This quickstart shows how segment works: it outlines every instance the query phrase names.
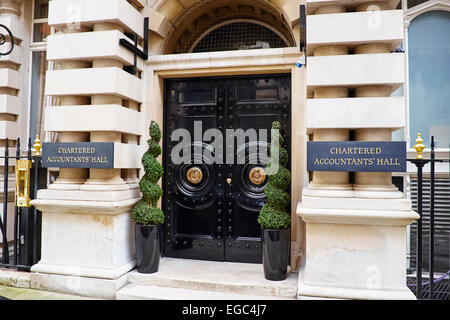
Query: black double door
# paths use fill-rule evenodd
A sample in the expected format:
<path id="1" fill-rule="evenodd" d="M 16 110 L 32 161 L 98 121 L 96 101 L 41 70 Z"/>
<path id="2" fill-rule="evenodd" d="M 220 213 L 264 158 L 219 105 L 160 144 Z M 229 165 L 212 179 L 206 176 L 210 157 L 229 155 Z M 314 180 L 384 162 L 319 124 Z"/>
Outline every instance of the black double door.
<path id="1" fill-rule="evenodd" d="M 276 120 L 281 123 L 281 132 L 287 142 L 285 146 L 290 153 L 291 111 L 291 84 L 290 75 L 260 75 L 243 77 L 178 79 L 165 81 L 165 103 L 164 148 L 163 159 L 165 171 L 163 179 L 163 208 L 166 216 L 163 232 L 164 256 L 206 260 L 261 263 L 261 231 L 257 220 L 259 211 L 266 201 L 264 190 L 268 180 L 263 169 L 268 159 L 271 123 Z M 258 129 L 267 129 L 267 139 L 263 135 Z M 184 151 L 180 146 L 180 142 L 184 143 Z M 190 137 L 186 144 L 185 137 Z"/>

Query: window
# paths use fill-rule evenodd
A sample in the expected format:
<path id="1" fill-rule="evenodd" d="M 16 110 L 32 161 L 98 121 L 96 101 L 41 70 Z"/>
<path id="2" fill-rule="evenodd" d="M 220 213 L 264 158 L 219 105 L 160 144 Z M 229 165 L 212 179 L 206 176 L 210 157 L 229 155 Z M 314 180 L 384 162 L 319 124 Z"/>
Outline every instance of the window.
<path id="1" fill-rule="evenodd" d="M 411 146 L 415 145 L 416 133 L 421 133 L 425 145 L 430 146 L 430 137 L 434 134 L 437 148 L 450 148 L 450 142 L 450 57 L 450 12 L 444 11 L 430 11 L 418 16 L 412 21 L 408 31 L 409 37 L 409 68 L 410 122 L 410 138 Z"/>
<path id="2" fill-rule="evenodd" d="M 33 37 L 32 42 L 41 42 L 45 41 L 51 30 L 48 24 L 48 0 L 35 0 L 34 10 L 33 29 Z"/>
<path id="3" fill-rule="evenodd" d="M 46 51 L 32 51 L 31 82 L 31 98 L 30 121 L 29 135 L 33 140 L 36 135 L 38 135 L 42 138 L 44 134 L 43 129 L 43 110 L 45 106 L 45 101 L 46 97 L 44 96 L 45 80 L 45 73 L 48 68 L 48 64 L 46 58 Z"/>
<path id="4" fill-rule="evenodd" d="M 282 48 L 287 46 L 286 42 L 278 34 L 267 27 L 260 24 L 248 22 L 232 22 L 220 26 L 214 29 L 205 35 L 199 38 L 193 46 L 192 52 L 206 52 L 219 51 L 242 50 L 256 49 L 273 48 Z"/>
<path id="5" fill-rule="evenodd" d="M 33 141 L 36 135 L 40 136 L 41 140 L 44 138 L 43 121 L 44 108 L 47 104 L 47 98 L 44 94 L 45 82 L 45 75 L 49 65 L 46 59 L 46 40 L 48 35 L 51 34 L 51 29 L 48 24 L 48 0 L 35 0 L 33 8 L 33 17 L 31 42 L 30 46 L 31 50 L 30 94 L 29 127 L 29 136 Z"/>
<path id="6" fill-rule="evenodd" d="M 412 20 L 408 30 L 409 63 L 410 133 L 410 148 L 415 144 L 416 134 L 420 132 L 427 148 L 430 148 L 430 137 L 434 136 L 437 149 L 436 158 L 448 158 L 448 153 L 445 149 L 450 148 L 450 48 L 450 12 L 436 10 L 419 14 Z M 448 251 L 449 245 L 448 229 L 450 224 L 450 186 L 448 164 L 443 166 L 436 166 L 435 191 L 435 272 L 446 272 L 448 268 L 449 255 Z M 423 192 L 424 196 L 422 212 L 423 230 L 423 268 L 428 268 L 426 256 L 428 250 L 430 207 L 430 181 L 427 175 L 429 168 L 424 167 Z M 410 188 L 413 210 L 417 210 L 417 177 L 413 174 L 411 178 Z M 413 223 L 410 227 L 411 232 L 410 243 L 416 243 L 417 224 Z M 411 244 L 411 266 L 415 266 L 416 248 Z M 418 5 L 426 1 L 408 1 L 408 8 Z"/>

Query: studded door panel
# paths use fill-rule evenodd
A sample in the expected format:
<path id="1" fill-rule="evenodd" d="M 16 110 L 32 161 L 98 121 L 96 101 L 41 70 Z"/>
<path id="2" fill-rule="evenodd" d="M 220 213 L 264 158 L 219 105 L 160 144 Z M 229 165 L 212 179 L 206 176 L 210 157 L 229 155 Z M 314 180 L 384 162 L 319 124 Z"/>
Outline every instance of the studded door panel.
<path id="1" fill-rule="evenodd" d="M 270 129 L 273 121 L 278 120 L 282 125 L 282 135 L 290 134 L 290 75 L 269 75 L 265 76 L 165 80 L 165 101 L 164 152 L 163 156 L 165 171 L 163 180 L 164 188 L 163 206 L 166 216 L 164 231 L 164 256 L 222 261 L 250 262 L 261 263 L 260 229 L 257 220 L 259 210 L 266 201 L 264 190 L 267 180 L 264 170 L 270 141 L 270 130 L 266 132 L 268 140 L 259 134 L 258 129 Z M 191 163 L 174 164 L 171 155 L 179 140 L 171 142 L 171 137 L 175 130 L 181 128 L 187 129 L 192 139 L 190 146 L 191 154 Z M 209 141 L 202 142 L 202 135 L 209 129 L 218 129 L 223 135 L 223 163 L 214 163 L 216 154 Z M 235 138 L 233 152 L 227 152 L 231 140 L 227 139 L 228 129 L 256 130 L 257 136 L 256 142 L 248 138 L 244 141 Z M 201 132 L 193 126 L 196 121 L 201 121 Z M 194 150 L 202 150 L 203 158 Z M 286 147 L 289 153 L 290 146 L 288 138 Z"/>

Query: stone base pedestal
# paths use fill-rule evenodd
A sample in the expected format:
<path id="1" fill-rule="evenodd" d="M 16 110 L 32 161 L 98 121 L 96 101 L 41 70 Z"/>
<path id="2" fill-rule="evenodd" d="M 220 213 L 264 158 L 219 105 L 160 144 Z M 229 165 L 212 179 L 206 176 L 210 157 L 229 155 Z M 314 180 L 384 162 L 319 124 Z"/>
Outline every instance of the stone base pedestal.
<path id="1" fill-rule="evenodd" d="M 31 284 L 32 288 L 49 290 L 98 298 L 114 299 L 116 291 L 126 283 L 126 273 L 135 267 L 134 227 L 130 214 L 133 205 L 140 199 L 136 198 L 118 201 L 99 201 L 71 200 L 49 199 L 52 190 L 42 190 L 32 204 L 42 212 L 42 256 L 40 261 L 32 267 Z"/>
<path id="2" fill-rule="evenodd" d="M 44 290 L 83 296 L 84 297 L 90 297 L 100 299 L 116 299 L 116 292 L 118 291 L 127 284 L 127 273 L 118 278 L 113 280 L 109 279 L 75 276 L 63 275 L 47 273 L 31 272 L 30 288 L 38 290 Z"/>
<path id="3" fill-rule="evenodd" d="M 298 293 L 297 300 L 376 300 L 415 300 L 416 298 L 414 294 L 405 286 L 405 288 L 399 290 L 381 289 L 370 289 L 330 286 L 312 285 L 307 283 L 304 278 L 305 277 L 303 268 L 299 272 Z"/>
<path id="4" fill-rule="evenodd" d="M 406 287 L 406 256 L 407 226 L 419 217 L 415 212 L 411 211 L 411 203 L 405 199 L 322 199 L 318 201 L 313 198 L 305 197 L 296 210 L 306 224 L 306 251 L 305 262 L 299 273 L 298 298 L 308 297 L 346 299 L 415 299 L 414 294 Z"/>

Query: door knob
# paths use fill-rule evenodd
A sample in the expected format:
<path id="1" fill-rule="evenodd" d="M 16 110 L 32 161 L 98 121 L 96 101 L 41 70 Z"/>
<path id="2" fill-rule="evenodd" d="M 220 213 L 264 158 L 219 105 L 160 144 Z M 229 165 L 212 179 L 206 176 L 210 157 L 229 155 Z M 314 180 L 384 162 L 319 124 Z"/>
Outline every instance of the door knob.
<path id="1" fill-rule="evenodd" d="M 227 183 L 230 184 L 231 184 L 232 180 L 231 178 L 227 178 Z"/>

